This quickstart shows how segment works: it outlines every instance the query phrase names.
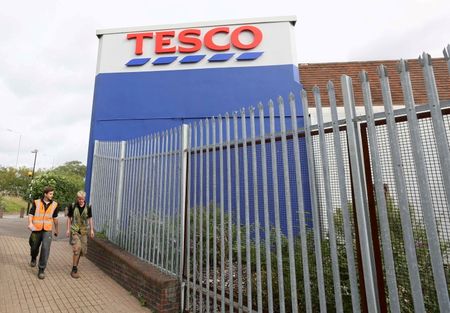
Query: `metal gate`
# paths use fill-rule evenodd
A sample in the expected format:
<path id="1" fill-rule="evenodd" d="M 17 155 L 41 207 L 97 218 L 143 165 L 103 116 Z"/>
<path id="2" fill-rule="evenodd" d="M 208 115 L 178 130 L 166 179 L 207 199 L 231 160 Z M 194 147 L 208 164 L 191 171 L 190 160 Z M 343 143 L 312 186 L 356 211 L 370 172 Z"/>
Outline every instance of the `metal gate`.
<path id="1" fill-rule="evenodd" d="M 315 104 L 318 125 L 311 125 L 309 117 L 295 119 L 300 101 L 294 95 L 234 113 L 199 121 L 175 130 L 123 143 L 96 142 L 91 199 L 98 215 L 97 231 L 102 231 L 117 244 L 141 258 L 180 278 L 183 283 L 183 309 L 190 312 L 350 312 L 450 312 L 450 102 L 439 100 L 430 55 L 420 57 L 429 103 L 418 107 L 414 101 L 407 61 L 398 62 L 405 107 L 394 111 L 386 67 L 380 66 L 378 71 L 385 112 L 373 113 L 371 88 L 367 73 L 361 72 L 360 79 L 366 115 L 356 117 L 352 78 L 343 75 L 340 82 L 346 119 L 338 119 L 337 95 L 332 81 L 327 84 L 331 121 L 325 124 L 320 89 L 315 87 L 311 101 L 304 90 L 301 96 L 303 111 L 308 113 L 308 101 Z M 445 52 L 448 61 L 449 46 Z"/>

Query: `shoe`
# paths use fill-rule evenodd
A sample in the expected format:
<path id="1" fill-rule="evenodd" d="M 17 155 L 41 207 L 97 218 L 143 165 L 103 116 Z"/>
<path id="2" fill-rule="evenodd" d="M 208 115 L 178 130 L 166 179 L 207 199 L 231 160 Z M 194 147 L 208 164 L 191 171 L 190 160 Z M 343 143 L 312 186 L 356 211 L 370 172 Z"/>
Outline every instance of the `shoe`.
<path id="1" fill-rule="evenodd" d="M 36 259 L 31 259 L 30 266 L 31 267 L 35 267 L 36 265 Z"/>
<path id="2" fill-rule="evenodd" d="M 45 277 L 44 269 L 39 269 L 38 276 L 39 279 L 44 279 Z"/>
<path id="3" fill-rule="evenodd" d="M 71 271 L 71 277 L 77 279 L 81 276 L 77 273 L 79 272 Z"/>

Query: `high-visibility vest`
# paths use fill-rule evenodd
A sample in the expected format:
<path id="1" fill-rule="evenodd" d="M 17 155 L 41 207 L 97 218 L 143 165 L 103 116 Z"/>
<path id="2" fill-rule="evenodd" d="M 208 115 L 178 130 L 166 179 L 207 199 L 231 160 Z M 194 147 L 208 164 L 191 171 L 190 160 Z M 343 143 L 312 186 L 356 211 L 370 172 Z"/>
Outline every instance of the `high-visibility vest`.
<path id="1" fill-rule="evenodd" d="M 34 201 L 36 210 L 34 215 L 32 219 L 32 222 L 35 228 L 34 230 L 36 231 L 40 231 L 43 229 L 46 231 L 51 231 L 52 229 L 52 223 L 54 210 L 55 210 L 58 204 L 54 201 L 49 205 L 47 209 L 45 209 L 45 207 L 44 202 L 40 199 L 38 199 Z"/>
<path id="2" fill-rule="evenodd" d="M 73 213 L 73 215 L 71 229 L 73 233 L 79 233 L 83 235 L 87 234 L 87 221 L 89 217 L 88 216 L 88 210 L 90 209 L 90 205 L 87 204 L 86 203 L 82 213 L 80 215 L 80 209 L 78 205 L 79 204 L 72 203 Z"/>

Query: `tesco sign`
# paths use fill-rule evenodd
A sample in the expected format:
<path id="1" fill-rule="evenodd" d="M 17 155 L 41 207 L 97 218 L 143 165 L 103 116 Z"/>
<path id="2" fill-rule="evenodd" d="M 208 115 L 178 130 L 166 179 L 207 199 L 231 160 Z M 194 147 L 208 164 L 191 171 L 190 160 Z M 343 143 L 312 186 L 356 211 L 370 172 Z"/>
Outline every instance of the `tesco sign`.
<path id="1" fill-rule="evenodd" d="M 202 29 L 192 28 L 186 29 L 176 32 L 174 30 L 136 33 L 131 33 L 127 34 L 127 39 L 135 41 L 135 47 L 134 51 L 135 55 L 142 55 L 145 49 L 147 50 L 149 45 L 153 44 L 153 50 L 155 54 L 184 53 L 194 53 L 199 51 L 203 47 L 213 51 L 221 52 L 230 50 L 231 47 L 241 50 L 250 50 L 256 48 L 262 41 L 263 37 L 263 33 L 257 26 L 245 25 L 236 28 L 232 30 L 226 26 L 216 27 L 209 30 L 202 34 Z M 250 34 L 252 38 L 250 42 L 243 42 L 241 36 L 244 32 Z M 217 40 L 217 36 L 226 37 L 225 42 Z"/>

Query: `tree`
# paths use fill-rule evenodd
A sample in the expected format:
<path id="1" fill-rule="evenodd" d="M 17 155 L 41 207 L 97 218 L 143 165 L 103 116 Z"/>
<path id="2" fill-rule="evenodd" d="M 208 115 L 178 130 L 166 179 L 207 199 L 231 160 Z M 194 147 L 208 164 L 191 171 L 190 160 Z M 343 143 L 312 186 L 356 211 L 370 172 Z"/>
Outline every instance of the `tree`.
<path id="1" fill-rule="evenodd" d="M 18 169 L 11 167 L 0 167 L 0 194 L 12 196 L 21 197 L 28 201 L 30 196 L 34 199 L 42 196 L 42 191 L 45 186 L 52 186 L 56 188 L 55 199 L 63 205 L 73 202 L 77 191 L 84 189 L 84 180 L 86 172 L 86 166 L 78 161 L 70 161 L 52 170 L 35 170 L 33 182 L 29 176 L 31 169 L 24 167 Z"/>
<path id="2" fill-rule="evenodd" d="M 12 196 L 17 196 L 21 197 L 25 199 L 27 196 L 27 190 L 30 180 L 28 173 L 29 169 L 24 167 L 17 169 L 10 167 L 7 168 L 3 166 L 0 170 L 0 191 L 4 194 Z"/>
<path id="3" fill-rule="evenodd" d="M 78 176 L 70 175 L 63 175 L 57 172 L 50 171 L 39 176 L 32 180 L 30 193 L 31 193 L 33 199 L 37 198 L 42 197 L 42 192 L 45 187 L 48 186 L 55 188 L 55 192 L 54 199 L 60 203 L 61 207 L 64 207 L 70 203 L 74 202 L 76 195 L 77 191 L 83 189 L 84 183 L 82 178 Z"/>
<path id="4" fill-rule="evenodd" d="M 52 170 L 52 172 L 53 172 L 65 175 L 63 176 L 71 175 L 78 176 L 84 178 L 86 174 L 86 166 L 84 165 L 79 161 L 70 161 Z"/>

